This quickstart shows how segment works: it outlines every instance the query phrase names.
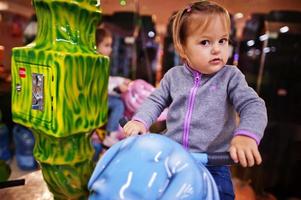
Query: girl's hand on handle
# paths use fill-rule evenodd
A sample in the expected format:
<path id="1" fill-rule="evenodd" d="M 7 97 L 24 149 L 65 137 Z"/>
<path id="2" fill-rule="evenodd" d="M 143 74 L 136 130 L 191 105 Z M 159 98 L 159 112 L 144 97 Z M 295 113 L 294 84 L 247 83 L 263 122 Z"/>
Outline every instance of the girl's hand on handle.
<path id="1" fill-rule="evenodd" d="M 146 129 L 143 123 L 135 120 L 130 120 L 132 121 L 127 122 L 123 128 L 126 135 L 128 137 L 132 135 L 135 135 L 146 133 Z"/>
<path id="2" fill-rule="evenodd" d="M 262 161 L 261 155 L 260 154 L 258 150 L 258 147 L 255 140 L 247 136 L 240 135 L 236 135 L 232 140 L 230 144 L 230 148 L 229 150 L 231 157 L 234 161 L 235 163 L 239 163 L 244 167 L 251 167 L 255 164 L 259 165 Z"/>

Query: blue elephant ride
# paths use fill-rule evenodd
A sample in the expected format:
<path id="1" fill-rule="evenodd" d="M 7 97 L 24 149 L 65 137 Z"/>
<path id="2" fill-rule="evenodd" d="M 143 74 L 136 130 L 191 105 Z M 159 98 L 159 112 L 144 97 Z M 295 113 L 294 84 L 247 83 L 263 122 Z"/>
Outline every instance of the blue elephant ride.
<path id="1" fill-rule="evenodd" d="M 212 160 L 207 154 L 192 154 L 188 152 L 178 143 L 162 135 L 150 133 L 142 135 L 132 136 L 121 141 L 112 146 L 103 156 L 98 162 L 90 179 L 88 185 L 90 193 L 89 200 L 133 200 L 177 200 L 179 199 L 192 200 L 204 199 L 209 200 L 219 200 L 218 190 L 213 178 L 204 165 L 215 160 L 219 163 L 227 161 L 224 155 L 213 156 Z"/>

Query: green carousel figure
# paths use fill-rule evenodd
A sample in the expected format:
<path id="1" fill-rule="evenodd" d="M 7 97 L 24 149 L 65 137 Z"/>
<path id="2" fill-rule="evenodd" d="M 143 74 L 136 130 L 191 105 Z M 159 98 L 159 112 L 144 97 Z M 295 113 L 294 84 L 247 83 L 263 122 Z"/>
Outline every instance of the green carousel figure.
<path id="1" fill-rule="evenodd" d="M 94 151 L 90 139 L 93 130 L 104 125 L 107 119 L 107 90 L 109 66 L 109 59 L 97 53 L 95 45 L 95 31 L 101 17 L 100 4 L 99 0 L 33 0 L 33 4 L 36 11 L 38 22 L 38 31 L 36 39 L 26 47 L 13 48 L 12 63 L 12 109 L 13 121 L 30 128 L 35 136 L 34 156 L 40 165 L 44 179 L 55 199 L 87 199 L 89 194 L 86 186 L 94 167 L 92 159 Z"/>

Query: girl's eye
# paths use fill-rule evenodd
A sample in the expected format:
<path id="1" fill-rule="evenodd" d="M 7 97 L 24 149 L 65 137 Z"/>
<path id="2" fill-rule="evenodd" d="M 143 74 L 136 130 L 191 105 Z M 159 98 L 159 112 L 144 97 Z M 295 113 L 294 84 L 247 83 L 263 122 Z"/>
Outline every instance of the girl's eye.
<path id="1" fill-rule="evenodd" d="M 223 44 L 227 44 L 228 43 L 228 39 L 226 38 L 224 38 L 218 41 L 220 42 L 218 43 Z"/>
<path id="2" fill-rule="evenodd" d="M 209 40 L 204 40 L 199 43 L 204 46 L 208 46 L 210 44 Z"/>

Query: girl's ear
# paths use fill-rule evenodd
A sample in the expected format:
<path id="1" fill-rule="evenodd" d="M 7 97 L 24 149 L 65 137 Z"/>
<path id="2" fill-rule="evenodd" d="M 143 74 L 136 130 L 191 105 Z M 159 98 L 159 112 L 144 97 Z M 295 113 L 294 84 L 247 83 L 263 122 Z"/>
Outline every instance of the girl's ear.
<path id="1" fill-rule="evenodd" d="M 178 48 L 178 53 L 181 58 L 185 60 L 186 58 L 185 50 L 183 46 L 182 46 Z"/>
<path id="2" fill-rule="evenodd" d="M 179 55 L 182 59 L 183 61 L 190 65 L 189 57 L 187 55 L 185 48 L 185 46 L 182 46 L 180 50 L 179 48 Z"/>

